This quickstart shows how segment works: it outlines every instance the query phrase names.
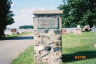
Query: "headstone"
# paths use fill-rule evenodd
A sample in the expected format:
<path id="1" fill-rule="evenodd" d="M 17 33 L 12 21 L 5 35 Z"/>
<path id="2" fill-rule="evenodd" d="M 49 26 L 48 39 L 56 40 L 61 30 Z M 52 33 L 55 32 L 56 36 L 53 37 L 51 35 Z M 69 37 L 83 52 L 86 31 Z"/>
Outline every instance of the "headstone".
<path id="1" fill-rule="evenodd" d="M 74 33 L 72 34 L 82 34 L 81 30 L 80 25 L 79 26 L 78 24 L 76 29 L 74 29 Z"/>
<path id="2" fill-rule="evenodd" d="M 16 32 L 16 29 L 11 29 L 11 32 Z"/>
<path id="3" fill-rule="evenodd" d="M 80 27 L 80 25 L 77 25 L 78 30 Z"/>
<path id="4" fill-rule="evenodd" d="M 94 29 L 96 26 L 93 26 Z"/>
<path id="5" fill-rule="evenodd" d="M 11 29 L 6 29 L 4 32 L 5 35 L 12 35 L 13 33 L 12 34 Z"/>
<path id="6" fill-rule="evenodd" d="M 4 34 L 7 35 L 12 35 L 13 33 L 8 31 L 4 31 Z"/>
<path id="7" fill-rule="evenodd" d="M 62 29 L 62 34 L 66 34 L 66 30 Z"/>
<path id="8" fill-rule="evenodd" d="M 22 29 L 18 29 L 17 32 L 17 33 L 21 34 L 19 33 L 23 33 Z"/>
<path id="9" fill-rule="evenodd" d="M 24 33 L 25 32 L 23 28 L 22 29 L 22 33 Z"/>
<path id="10" fill-rule="evenodd" d="M 67 28 L 67 33 L 73 33 L 76 28 Z"/>
<path id="11" fill-rule="evenodd" d="M 27 29 L 25 29 L 25 32 L 27 32 Z"/>
<path id="12" fill-rule="evenodd" d="M 96 28 L 91 28 L 91 31 L 89 32 L 96 32 Z"/>
<path id="13" fill-rule="evenodd" d="M 88 25 L 86 26 L 84 26 L 83 30 L 86 31 L 90 31 L 90 26 Z"/>
<path id="14" fill-rule="evenodd" d="M 37 11 L 33 11 L 33 13 L 35 17 L 33 18 L 34 24 L 34 40 L 35 38 L 34 47 L 35 45 L 34 54 L 34 62 L 37 63 L 45 63 L 54 64 L 58 64 L 62 62 L 61 58 L 62 56 L 62 39 L 61 35 L 62 31 L 62 23 L 61 16 L 63 12 L 62 10 L 55 10 L 57 11 L 53 10 L 49 10 L 51 11 L 45 10 L 41 10 Z"/>
<path id="15" fill-rule="evenodd" d="M 81 30 L 79 29 L 75 29 L 74 33 L 72 34 L 82 34 Z"/>
<path id="16" fill-rule="evenodd" d="M 67 28 L 62 28 L 62 31 L 64 29 L 67 33 Z"/>
<path id="17" fill-rule="evenodd" d="M 27 32 L 33 32 L 33 29 L 27 29 Z"/>
<path id="18" fill-rule="evenodd" d="M 4 31 L 11 32 L 11 29 L 7 29 Z"/>

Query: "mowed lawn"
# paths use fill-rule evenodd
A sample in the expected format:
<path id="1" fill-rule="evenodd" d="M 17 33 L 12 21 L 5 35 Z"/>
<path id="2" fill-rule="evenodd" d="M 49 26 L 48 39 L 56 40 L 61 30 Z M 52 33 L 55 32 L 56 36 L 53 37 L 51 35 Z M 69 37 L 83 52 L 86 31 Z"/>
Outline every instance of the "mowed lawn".
<path id="1" fill-rule="evenodd" d="M 81 32 L 83 33 L 78 35 L 78 34 L 67 33 L 66 35 L 62 35 L 62 57 L 63 63 L 60 64 L 96 64 L 96 50 L 95 46 L 96 42 L 95 44 L 96 40 L 96 36 L 95 32 Z M 29 48 L 24 51 L 26 52 L 21 53 L 18 57 L 13 60 L 11 64 L 37 64 L 35 63 L 34 62 L 34 46 L 33 46 L 29 47 Z M 81 57 L 81 59 L 77 59 L 73 58 L 76 56 L 86 56 L 86 59 L 82 59 Z"/>
<path id="2" fill-rule="evenodd" d="M 78 34 L 80 35 L 69 33 L 65 35 L 62 35 L 62 43 L 63 41 L 62 47 L 63 59 L 62 59 L 64 63 L 61 64 L 96 64 L 96 49 L 94 45 L 96 41 L 96 36 L 95 32 L 83 32 L 82 35 Z M 77 56 L 81 57 L 79 56 L 86 56 L 86 59 L 76 59 L 73 57 Z"/>

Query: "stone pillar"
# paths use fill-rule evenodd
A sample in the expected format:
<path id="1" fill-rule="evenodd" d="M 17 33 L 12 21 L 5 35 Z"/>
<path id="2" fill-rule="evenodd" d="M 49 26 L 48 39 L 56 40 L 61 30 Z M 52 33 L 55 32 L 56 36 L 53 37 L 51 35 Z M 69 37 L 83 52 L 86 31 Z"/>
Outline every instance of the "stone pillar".
<path id="1" fill-rule="evenodd" d="M 37 63 L 45 63 L 54 64 L 58 64 L 62 62 L 62 58 L 61 60 L 62 54 L 62 35 L 61 37 L 62 29 L 62 25 L 61 16 L 63 12 L 62 10 L 36 10 L 34 11 L 33 12 L 33 13 L 35 17 L 33 18 L 34 28 L 34 37 L 35 41 L 34 44 L 34 62 Z"/>

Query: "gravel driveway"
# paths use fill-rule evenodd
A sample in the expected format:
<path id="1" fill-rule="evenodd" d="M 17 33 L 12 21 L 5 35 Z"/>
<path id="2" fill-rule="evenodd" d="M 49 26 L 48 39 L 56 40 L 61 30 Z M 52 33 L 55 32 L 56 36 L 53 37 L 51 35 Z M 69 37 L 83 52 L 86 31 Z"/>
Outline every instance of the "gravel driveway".
<path id="1" fill-rule="evenodd" d="M 32 32 L 31 34 L 29 34 L 17 37 L 6 40 L 4 40 L 0 41 L 0 64 L 10 64 L 13 59 L 15 58 L 22 52 L 30 46 L 32 46 L 34 43 L 34 36 Z"/>

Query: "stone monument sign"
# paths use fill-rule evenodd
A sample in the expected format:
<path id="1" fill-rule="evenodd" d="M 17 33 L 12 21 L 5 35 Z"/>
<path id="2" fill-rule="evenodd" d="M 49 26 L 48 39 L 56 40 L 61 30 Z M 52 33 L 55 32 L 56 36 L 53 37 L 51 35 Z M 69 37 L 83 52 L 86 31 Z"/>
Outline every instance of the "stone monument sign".
<path id="1" fill-rule="evenodd" d="M 34 46 L 34 62 L 37 63 L 45 63 L 54 64 L 58 64 L 62 62 L 62 42 L 61 38 L 62 40 L 61 36 L 62 30 L 62 25 L 61 16 L 63 12 L 62 10 L 35 10 L 34 12 L 33 10 L 34 18 L 33 16 L 34 28 L 34 41 L 35 39 Z"/>

